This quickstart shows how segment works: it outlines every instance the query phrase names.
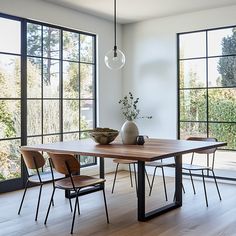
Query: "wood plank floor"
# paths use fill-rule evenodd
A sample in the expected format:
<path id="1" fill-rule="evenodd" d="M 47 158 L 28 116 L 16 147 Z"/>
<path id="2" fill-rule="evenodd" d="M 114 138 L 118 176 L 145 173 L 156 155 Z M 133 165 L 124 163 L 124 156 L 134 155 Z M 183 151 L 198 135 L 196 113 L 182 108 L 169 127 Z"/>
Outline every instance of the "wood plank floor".
<path id="1" fill-rule="evenodd" d="M 187 193 L 183 195 L 183 207 L 175 210 L 164 215 L 146 222 L 138 222 L 136 208 L 137 201 L 136 196 L 135 189 L 130 187 L 130 182 L 128 172 L 120 171 L 118 177 L 114 193 L 115 194 L 111 194 L 113 174 L 107 174 L 107 179 L 106 188 L 108 208 L 110 219 L 110 224 L 106 223 L 102 192 L 98 192 L 80 197 L 81 215 L 76 217 L 74 231 L 74 235 L 87 236 L 160 236 L 204 235 L 211 236 L 232 236 L 236 235 L 236 185 L 223 183 L 219 184 L 223 200 L 220 202 L 213 182 L 207 182 L 209 206 L 208 209 L 205 204 L 202 182 L 195 180 L 197 192 L 194 196 L 189 179 L 184 179 L 184 185 Z M 72 215 L 70 212 L 69 203 L 64 197 L 63 191 L 57 190 L 55 196 L 55 204 L 50 213 L 46 228 L 43 223 L 47 208 L 52 188 L 50 184 L 44 186 L 38 220 L 36 223 L 34 220 L 38 191 L 37 187 L 31 188 L 26 196 L 21 215 L 17 216 L 17 212 L 23 191 L 18 191 L 0 195 L 0 235 L 3 236 L 34 236 L 38 235 L 47 236 L 53 235 L 60 236 L 70 235 L 70 231 Z M 147 191 L 147 208 L 150 209 L 155 206 L 160 206 L 166 204 L 161 178 L 157 177 L 155 181 L 153 192 L 150 198 Z M 168 177 L 167 183 L 169 202 L 173 200 L 173 178 Z"/>

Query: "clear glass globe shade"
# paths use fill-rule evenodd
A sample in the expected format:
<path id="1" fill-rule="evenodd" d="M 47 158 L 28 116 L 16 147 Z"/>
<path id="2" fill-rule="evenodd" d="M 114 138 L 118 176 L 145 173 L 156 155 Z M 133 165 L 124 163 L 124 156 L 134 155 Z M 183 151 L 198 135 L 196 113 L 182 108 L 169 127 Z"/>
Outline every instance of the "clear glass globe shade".
<path id="1" fill-rule="evenodd" d="M 105 63 L 108 68 L 113 70 L 117 70 L 123 67 L 125 63 L 125 54 L 124 56 L 123 52 L 118 49 L 116 51 L 113 49 L 109 51 L 108 51 L 105 56 Z"/>

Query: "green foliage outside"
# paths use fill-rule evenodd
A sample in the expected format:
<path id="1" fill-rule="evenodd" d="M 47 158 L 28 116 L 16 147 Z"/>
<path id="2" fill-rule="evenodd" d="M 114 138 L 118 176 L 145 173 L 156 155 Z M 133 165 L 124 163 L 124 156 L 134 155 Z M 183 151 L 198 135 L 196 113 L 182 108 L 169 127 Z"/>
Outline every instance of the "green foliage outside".
<path id="1" fill-rule="evenodd" d="M 220 122 L 236 122 L 236 62 L 235 57 L 231 56 L 232 57 L 224 57 L 220 58 L 217 69 L 221 77 L 216 78 L 218 89 L 208 89 L 208 114 L 206 109 L 207 99 L 206 89 L 193 89 L 205 86 L 195 81 L 200 81 L 197 74 L 192 71 L 188 74 L 190 90 L 180 90 L 180 121 L 192 121 L 194 122 L 180 122 L 180 128 L 181 138 L 186 138 L 191 135 L 202 136 L 206 136 L 207 131 L 206 122 L 207 114 L 209 122 L 209 136 L 215 137 L 220 141 L 225 141 L 229 144 L 224 148 L 236 150 L 236 125 L 228 123 L 217 123 Z M 227 55 L 236 54 L 236 31 L 234 28 L 231 36 L 224 37 L 222 41 L 222 54 Z M 184 65 L 180 63 L 180 88 L 184 88 Z M 230 89 L 220 88 L 221 87 L 234 87 Z M 197 123 L 193 121 L 203 121 L 201 123 Z"/>
<path id="2" fill-rule="evenodd" d="M 42 122 L 44 123 L 43 130 L 43 134 L 55 133 L 59 133 L 59 81 L 59 63 L 51 58 L 59 58 L 59 45 L 60 39 L 59 34 L 59 30 L 47 27 L 43 27 L 43 31 L 41 31 L 41 26 L 33 24 L 28 24 L 27 39 L 27 54 L 31 56 L 41 56 L 42 52 L 41 48 L 43 45 L 43 56 L 50 58 L 41 60 L 41 58 L 28 57 L 27 68 L 27 94 L 29 98 L 40 99 L 42 95 L 41 73 L 43 72 L 43 88 L 44 92 L 43 96 L 47 95 L 50 98 L 55 98 L 58 100 L 44 100 L 43 121 L 41 121 L 41 100 L 29 100 L 27 104 L 27 129 L 28 135 L 40 135 Z M 21 88 L 20 77 L 20 57 L 12 57 L 7 61 L 0 57 L 0 85 L 1 97 L 6 98 L 19 98 L 19 101 L 0 100 L 0 139 L 9 138 L 20 137 L 21 120 L 20 107 Z M 63 90 L 64 98 L 71 98 L 78 99 L 80 90 L 84 99 L 93 99 L 92 65 L 85 64 L 80 66 L 80 71 L 78 62 L 65 62 L 66 66 L 63 72 Z M 19 149 L 20 143 L 20 139 L 0 141 L 0 181 L 3 180 L 19 177 L 21 172 L 21 163 Z M 63 128 L 67 131 L 78 131 L 79 127 L 83 130 L 88 130 L 91 125 L 85 113 L 80 113 L 84 108 L 88 110 L 86 101 L 80 104 L 77 100 L 69 100 L 69 102 L 63 104 L 64 118 Z M 64 32 L 63 42 L 66 54 L 68 59 L 79 60 L 78 52 L 75 49 L 76 39 L 78 45 L 79 34 L 74 33 Z M 82 36 L 80 42 L 85 50 L 91 48 L 91 45 L 85 45 L 91 42 L 87 39 L 92 37 Z M 59 135 L 45 137 L 45 142 L 59 141 Z M 84 156 L 83 160 L 84 164 L 88 163 L 93 160 L 89 156 L 87 160 Z M 73 138 L 77 138 L 77 134 L 67 135 L 67 140 Z M 86 52 L 84 57 L 91 61 L 92 56 Z M 32 143 L 38 143 L 41 138 L 35 138 L 30 141 Z M 41 46 L 41 32 L 43 32 L 43 44 Z M 86 138 L 88 133 L 84 132 L 82 138 Z"/>
<path id="3" fill-rule="evenodd" d="M 222 86 L 227 87 L 236 86 L 236 57 L 232 56 L 228 57 L 224 57 L 220 58 L 218 66 L 218 70 L 221 75 L 222 78 L 221 79 Z M 222 41 L 222 55 L 229 55 L 236 54 L 236 28 L 233 28 L 231 36 L 224 37 Z"/>

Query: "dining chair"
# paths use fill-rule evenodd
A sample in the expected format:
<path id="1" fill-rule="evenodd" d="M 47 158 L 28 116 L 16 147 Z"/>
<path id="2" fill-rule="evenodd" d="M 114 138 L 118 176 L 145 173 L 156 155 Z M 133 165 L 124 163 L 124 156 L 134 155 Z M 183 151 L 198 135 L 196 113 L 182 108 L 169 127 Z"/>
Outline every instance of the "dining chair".
<path id="1" fill-rule="evenodd" d="M 167 191 L 166 186 L 165 176 L 164 169 L 166 167 L 175 167 L 175 161 L 172 161 L 171 158 L 166 158 L 168 159 L 163 161 L 162 158 L 160 161 L 146 162 L 145 165 L 147 167 L 154 167 L 153 175 L 152 178 L 150 186 L 149 196 L 151 196 L 152 191 L 154 183 L 156 172 L 157 168 L 160 168 L 162 172 L 162 176 L 164 189 L 165 197 L 166 201 L 168 201 Z"/>
<path id="2" fill-rule="evenodd" d="M 52 202 L 56 189 L 67 190 L 75 192 L 76 197 L 75 202 L 73 215 L 71 229 L 71 234 L 73 234 L 74 223 L 76 212 L 78 206 L 78 212 L 80 215 L 79 204 L 79 193 L 81 189 L 95 186 L 100 185 L 105 183 L 105 179 L 84 175 L 78 175 L 80 168 L 80 164 L 73 154 L 69 154 L 47 153 L 51 157 L 49 158 L 51 170 L 54 169 L 65 176 L 62 180 L 55 180 L 53 173 L 53 171 L 51 171 L 52 175 L 53 183 L 53 190 L 49 204 L 46 216 L 44 223 L 46 225 Z M 102 187 L 105 208 L 107 223 L 109 223 L 109 220 L 106 200 L 105 191 Z"/>
<path id="3" fill-rule="evenodd" d="M 137 183 L 136 168 L 135 164 L 137 164 L 137 161 L 128 160 L 122 159 L 113 159 L 113 162 L 116 163 L 116 168 L 114 177 L 113 181 L 112 190 L 112 194 L 114 191 L 114 189 L 117 176 L 119 165 L 122 164 L 128 165 L 129 169 L 129 173 L 130 179 L 131 187 L 133 187 L 132 172 L 131 167 L 133 165 L 134 172 L 134 176 L 136 192 L 137 194 Z M 147 173 L 145 169 L 145 172 L 147 179 L 149 187 L 151 187 L 150 181 Z"/>
<path id="4" fill-rule="evenodd" d="M 131 165 L 133 165 L 134 172 L 135 174 L 136 173 L 136 169 L 135 165 L 136 161 L 129 160 L 119 159 L 113 159 L 113 162 L 116 163 L 116 168 L 114 177 L 113 182 L 112 189 L 112 193 L 114 192 L 115 184 L 117 177 L 118 169 L 120 164 L 123 164 L 128 165 L 129 169 L 129 173 L 130 179 L 131 187 L 133 187 L 132 172 L 131 169 Z M 136 176 L 134 173 L 135 184 L 135 185 L 137 189 L 137 183 Z"/>
<path id="5" fill-rule="evenodd" d="M 208 149 L 195 152 L 192 153 L 191 161 L 190 164 L 185 164 L 183 163 L 182 169 L 187 171 L 189 172 L 193 190 L 194 194 L 196 194 L 196 190 L 194 184 L 192 173 L 192 172 L 197 171 L 201 171 L 201 172 L 203 183 L 205 198 L 207 208 L 208 206 L 208 200 L 207 196 L 205 180 L 204 171 L 210 171 L 212 174 L 216 187 L 218 194 L 220 200 L 222 200 L 218 185 L 215 175 L 214 171 L 215 155 L 217 148 L 212 148 Z M 212 155 L 212 163 L 210 166 L 208 162 L 207 165 L 203 166 L 204 165 L 195 165 L 193 164 L 194 160 L 194 154 L 197 154 L 205 154 L 209 159 L 209 155 L 213 154 Z M 193 141 L 198 141 L 213 142 L 217 142 L 217 140 L 216 138 L 212 138 L 194 137 L 190 137 L 186 140 Z"/>
<path id="6" fill-rule="evenodd" d="M 37 221 L 39 208 L 40 204 L 42 188 L 43 184 L 52 181 L 51 173 L 47 171 L 48 172 L 41 171 L 41 167 L 42 169 L 44 167 L 46 162 L 43 156 L 40 152 L 31 150 L 22 150 L 20 147 L 20 151 L 22 155 L 26 168 L 27 176 L 27 180 L 25 186 L 24 192 L 22 198 L 18 212 L 18 216 L 20 214 L 24 200 L 28 187 L 30 187 L 30 183 L 35 185 L 39 185 L 40 187 L 38 198 L 36 213 L 35 217 L 35 221 Z M 57 179 L 63 178 L 63 175 L 62 175 L 58 173 L 54 173 L 54 178 Z M 34 171 L 34 174 L 30 174 L 28 170 Z"/>

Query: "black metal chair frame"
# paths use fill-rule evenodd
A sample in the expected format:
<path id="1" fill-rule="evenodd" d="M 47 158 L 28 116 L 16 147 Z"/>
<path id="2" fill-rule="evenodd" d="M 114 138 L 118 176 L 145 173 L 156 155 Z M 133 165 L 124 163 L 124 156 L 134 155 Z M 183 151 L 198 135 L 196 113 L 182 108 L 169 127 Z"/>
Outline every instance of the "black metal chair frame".
<path id="1" fill-rule="evenodd" d="M 40 188 L 38 198 L 36 213 L 35 217 L 35 221 L 37 221 L 39 208 L 41 197 L 42 187 L 45 182 L 49 182 L 47 181 L 42 181 L 41 176 L 39 172 L 39 167 L 38 169 L 37 164 L 34 156 L 33 155 L 33 160 L 36 168 L 35 168 L 36 170 L 39 181 L 40 182 L 33 182 L 34 184 L 39 185 L 40 185 Z M 25 165 L 27 172 L 26 170 L 27 174 L 27 180 L 26 182 L 24 191 L 23 195 L 18 212 L 18 216 L 20 214 L 25 197 L 27 190 L 29 186 L 28 184 L 32 181 L 29 180 L 29 178 L 34 176 L 29 174 L 27 166 Z M 52 203 L 54 206 L 53 200 L 52 198 Z"/>
<path id="2" fill-rule="evenodd" d="M 116 166 L 115 174 L 114 176 L 112 188 L 112 192 L 110 193 L 114 193 L 115 184 L 117 177 L 118 170 L 120 163 L 117 163 Z M 132 173 L 131 168 L 131 163 L 128 164 L 129 168 L 129 172 L 131 187 L 133 187 Z M 137 191 L 137 183 L 136 174 L 134 174 L 136 189 Z M 135 163 L 133 163 L 134 173 L 136 173 L 136 170 Z"/>
<path id="3" fill-rule="evenodd" d="M 67 161 L 65 161 L 66 168 L 69 174 L 70 175 L 68 175 L 71 181 L 73 188 L 69 190 L 76 192 L 76 197 L 75 202 L 73 215 L 71 229 L 71 234 L 73 234 L 74 222 L 75 220 L 76 210 L 78 206 L 78 214 L 80 214 L 79 199 L 79 191 L 84 188 L 83 187 L 79 188 L 75 186 L 73 179 L 73 176 L 69 165 Z M 57 186 L 55 186 L 55 181 L 53 171 L 53 162 L 51 158 L 49 158 L 49 161 L 52 175 L 53 185 L 53 190 L 47 212 L 46 217 L 44 223 L 46 225 L 52 202 L 56 188 L 60 189 L 65 190 L 65 188 L 61 188 Z M 104 188 L 101 190 L 103 191 L 103 195 L 105 208 L 107 223 L 109 223 L 109 219 L 107 207 L 105 192 Z M 72 210 L 72 206 L 71 204 L 71 208 Z M 67 178 L 66 176 L 65 178 Z"/>
<path id="4" fill-rule="evenodd" d="M 40 185 L 40 188 L 38 198 L 36 213 L 35 217 L 35 221 L 37 221 L 38 217 L 38 213 L 41 199 L 42 188 L 45 183 L 48 183 L 52 181 L 52 179 L 44 180 L 46 181 L 42 180 L 42 179 L 41 175 L 39 171 L 40 168 L 37 165 L 37 163 L 34 156 L 32 156 L 33 160 L 35 166 L 36 174 L 39 180 L 39 182 L 35 181 L 30 181 L 30 177 L 34 176 L 35 175 L 30 175 L 27 167 L 25 163 L 26 162 L 23 162 L 26 170 L 27 176 L 27 180 L 25 184 L 24 192 L 22 198 L 18 212 L 18 215 L 20 215 L 22 208 L 25 197 L 27 191 L 30 186 L 29 185 L 30 182 L 34 184 L 35 185 Z M 70 207 L 72 213 L 72 205 L 70 197 L 69 199 Z M 52 198 L 52 204 L 54 207 L 54 202 Z M 41 168 L 43 172 L 43 167 L 41 167 Z M 48 174 L 50 174 L 49 172 Z"/>
<path id="5" fill-rule="evenodd" d="M 191 160 L 189 167 L 188 166 L 183 164 L 183 165 L 182 169 L 185 170 L 189 171 L 191 182 L 194 194 L 196 194 L 196 190 L 194 184 L 192 173 L 194 171 L 201 171 L 201 172 L 203 183 L 205 198 L 207 208 L 208 206 L 208 201 L 206 188 L 204 172 L 205 171 L 211 172 L 215 183 L 218 194 L 220 200 L 222 200 L 218 185 L 215 175 L 214 171 L 215 155 L 215 154 L 216 149 L 212 154 L 213 154 L 212 160 L 212 164 L 210 168 L 210 166 L 205 166 L 207 167 L 197 165 L 193 165 L 194 153 L 193 151 L 192 155 Z M 209 164 L 209 153 L 207 153 L 207 164 Z M 216 138 L 215 140 L 217 141 Z M 191 140 L 190 138 L 189 140 Z M 204 154 L 203 152 L 202 154 Z"/>
<path id="6" fill-rule="evenodd" d="M 131 168 L 131 164 L 133 164 L 134 172 L 135 185 L 136 189 L 136 194 L 137 192 L 137 179 L 136 172 L 137 174 L 135 164 L 138 164 L 134 162 L 135 163 L 130 163 L 128 164 L 129 168 L 129 172 L 131 187 L 133 187 L 132 174 Z M 114 193 L 114 189 L 117 176 L 119 164 L 121 163 L 117 163 L 116 167 L 115 174 L 113 181 L 112 189 L 112 193 Z M 147 173 L 145 169 L 145 172 L 147 179 L 149 187 L 151 188 L 151 184 Z"/>
<path id="7" fill-rule="evenodd" d="M 168 201 L 167 191 L 166 186 L 165 175 L 164 171 L 164 167 L 174 167 L 174 164 L 166 164 L 162 163 L 162 159 L 160 164 L 158 163 L 157 162 L 155 166 L 151 165 L 150 166 L 150 167 L 154 167 L 153 175 L 150 187 L 149 196 L 151 196 L 152 191 L 154 183 L 156 172 L 157 168 L 161 168 L 162 174 L 163 183 L 165 196 L 166 201 Z M 149 166 L 147 163 L 146 166 Z"/>

